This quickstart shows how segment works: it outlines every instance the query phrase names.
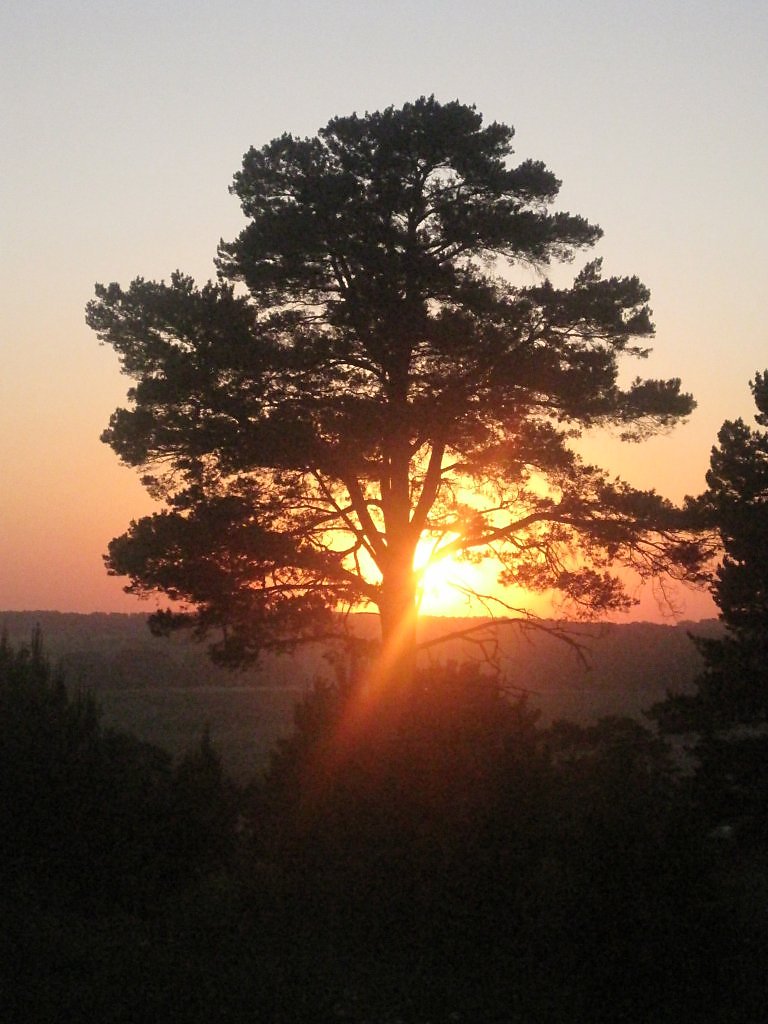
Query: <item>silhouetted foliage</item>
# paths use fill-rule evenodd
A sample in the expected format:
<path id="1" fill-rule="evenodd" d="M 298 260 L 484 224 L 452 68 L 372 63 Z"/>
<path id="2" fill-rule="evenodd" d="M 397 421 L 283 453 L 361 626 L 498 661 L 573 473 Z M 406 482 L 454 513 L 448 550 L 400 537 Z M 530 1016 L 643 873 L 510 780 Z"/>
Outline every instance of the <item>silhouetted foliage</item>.
<path id="1" fill-rule="evenodd" d="M 337 609 L 371 604 L 380 611 L 384 640 L 397 639 L 402 654 L 396 674 L 407 674 L 419 580 L 413 557 L 420 538 L 433 540 L 433 561 L 458 554 L 497 559 L 500 583 L 559 592 L 573 611 L 586 616 L 632 603 L 610 565 L 627 563 L 644 575 L 696 576 L 700 554 L 677 510 L 653 492 L 639 492 L 581 461 L 568 443 L 585 428 L 603 424 L 634 441 L 675 423 L 694 407 L 677 380 L 636 380 L 625 390 L 617 384 L 621 358 L 644 356 L 652 331 L 647 290 L 636 277 L 602 278 L 599 259 L 585 264 L 570 287 L 513 283 L 519 267 L 542 270 L 594 245 L 602 231 L 579 216 L 551 210 L 561 183 L 540 161 L 511 165 L 513 129 L 499 123 L 484 124 L 474 107 L 422 98 L 399 109 L 335 118 L 312 139 L 287 135 L 248 152 L 232 186 L 249 223 L 235 241 L 218 248 L 219 283 L 199 287 L 179 272 L 167 284 L 136 279 L 128 289 L 99 285 L 86 317 L 102 341 L 113 346 L 134 386 L 102 437 L 126 463 L 141 468 L 151 493 L 167 502 L 167 510 L 139 520 L 109 545 L 110 572 L 128 576 L 133 594 L 159 590 L 192 610 L 154 615 L 159 632 L 192 623 L 199 635 L 225 628 L 211 652 L 225 662 L 247 663 L 265 646 L 338 631 Z"/>
<path id="2" fill-rule="evenodd" d="M 724 422 L 712 451 L 706 491 L 695 503 L 699 515 L 718 532 L 724 555 L 712 581 L 712 593 L 726 631 L 722 637 L 694 638 L 706 665 L 696 680 L 696 693 L 672 696 L 652 710 L 666 732 L 693 732 L 701 738 L 695 749 L 700 763 L 698 778 L 701 802 L 708 808 L 713 822 L 737 823 L 743 839 L 748 835 L 763 842 L 768 834 L 768 582 L 768 430 L 749 427 L 742 419 Z M 750 384 L 758 411 L 755 417 L 758 427 L 768 427 L 768 372 L 757 374 Z"/>
<path id="3" fill-rule="evenodd" d="M 175 769 L 173 783 L 173 806 L 174 818 L 177 823 L 174 839 L 180 857 L 189 861 L 196 873 L 205 875 L 226 861 L 234 852 L 235 830 L 237 818 L 237 800 L 234 788 L 224 774 L 221 757 L 212 744 L 210 730 L 206 727 L 197 746 L 188 751 Z"/>
<path id="4" fill-rule="evenodd" d="M 0 852 L 6 877 L 47 896 L 50 903 L 84 914 L 122 909 L 137 912 L 182 886 L 189 877 L 221 861 L 234 828 L 233 811 L 228 809 L 227 786 L 208 737 L 173 770 L 168 754 L 125 733 L 101 727 L 99 708 L 90 695 L 70 696 L 62 677 L 50 667 L 37 633 L 30 644 L 14 648 L 5 638 L 0 643 L 0 789 L 4 811 Z"/>
<path id="5" fill-rule="evenodd" d="M 346 683 L 318 685 L 297 710 L 295 734 L 279 746 L 267 779 L 236 800 L 207 732 L 175 767 L 160 752 L 100 727 L 98 710 L 88 698 L 70 698 L 36 642 L 20 648 L 0 644 L 0 755 L 4 836 L 0 973 L 4 1013 L 16 1021 L 97 1020 L 115 1024 L 155 1021 L 379 1022 L 478 1021 L 596 1024 L 696 1021 L 702 1024 L 753 1024 L 762 1014 L 764 925 L 728 879 L 662 744 L 636 722 L 616 717 L 587 726 L 561 722 L 544 729 L 527 701 L 505 692 L 496 678 L 458 664 L 419 675 L 407 694 L 407 713 L 374 721 Z M 754 864 L 749 885 L 766 884 Z"/>
<path id="6" fill-rule="evenodd" d="M 496 679 L 456 666 L 420 675 L 410 693 L 408 711 L 390 734 L 353 713 L 343 686 L 319 686 L 298 710 L 294 736 L 280 746 L 259 801 L 253 855 L 263 881 L 268 863 L 278 867 L 287 906 L 296 906 L 296 941 L 315 943 L 327 978 L 343 988 L 348 1020 L 657 1021 L 720 1019 L 712 973 L 718 958 L 730 963 L 737 941 L 729 936 L 713 898 L 704 835 L 663 743 L 636 722 L 614 717 L 589 728 L 561 722 L 543 730 L 526 701 L 504 693 Z"/>
<path id="7" fill-rule="evenodd" d="M 70 696 L 61 673 L 51 668 L 37 631 L 30 643 L 14 646 L 4 637 L 0 642 L 0 868 L 3 880 L 0 907 L 3 922 L 0 974 L 4 1016 L 17 1021 L 94 1020 L 132 1024 L 141 1020 L 231 1020 L 233 1002 L 241 1007 L 242 993 L 229 993 L 225 949 L 237 939 L 239 913 L 226 872 L 234 853 L 236 811 L 233 787 L 222 777 L 220 762 L 207 734 L 174 769 L 169 755 L 118 730 L 103 728 L 98 707 L 90 695 Z M 222 963 L 206 981 L 212 947 L 222 951 Z M 246 988 L 245 964 L 237 983 Z"/>

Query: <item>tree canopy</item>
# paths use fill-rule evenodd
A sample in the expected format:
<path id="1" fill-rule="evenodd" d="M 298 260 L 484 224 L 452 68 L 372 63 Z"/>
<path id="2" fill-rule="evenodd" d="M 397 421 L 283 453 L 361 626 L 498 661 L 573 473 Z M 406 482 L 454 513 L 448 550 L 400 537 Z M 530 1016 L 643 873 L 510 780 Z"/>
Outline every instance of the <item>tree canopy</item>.
<path id="1" fill-rule="evenodd" d="M 581 460 L 570 443 L 587 427 L 611 426 L 627 440 L 640 440 L 690 414 L 695 404 L 674 379 L 619 382 L 620 360 L 646 356 L 653 331 L 646 287 L 635 277 L 603 277 L 599 259 L 585 262 L 569 287 L 559 287 L 546 276 L 547 269 L 593 247 L 602 232 L 582 217 L 553 209 L 561 182 L 539 161 L 512 162 L 512 127 L 484 121 L 474 107 L 423 97 L 398 109 L 335 118 L 313 138 L 280 137 L 246 154 L 232 186 L 248 222 L 237 239 L 218 246 L 218 280 L 200 287 L 177 271 L 166 284 L 137 279 L 127 288 L 99 285 L 86 313 L 89 325 L 118 353 L 123 371 L 134 380 L 127 407 L 116 410 L 103 437 L 126 464 L 141 468 L 146 485 L 168 508 L 138 521 L 110 544 L 107 565 L 137 595 L 159 590 L 189 609 L 157 614 L 156 628 L 193 623 L 201 635 L 222 626 L 213 654 L 233 663 L 254 659 L 262 647 L 333 633 L 341 610 L 371 606 L 380 612 L 384 642 L 412 649 L 419 582 L 413 559 L 419 540 L 430 539 L 432 560 L 459 556 L 496 560 L 500 584 L 559 593 L 579 615 L 626 607 L 631 601 L 613 565 L 630 565 L 642 575 L 696 575 L 700 554 L 676 508 L 653 492 L 639 492 Z"/>

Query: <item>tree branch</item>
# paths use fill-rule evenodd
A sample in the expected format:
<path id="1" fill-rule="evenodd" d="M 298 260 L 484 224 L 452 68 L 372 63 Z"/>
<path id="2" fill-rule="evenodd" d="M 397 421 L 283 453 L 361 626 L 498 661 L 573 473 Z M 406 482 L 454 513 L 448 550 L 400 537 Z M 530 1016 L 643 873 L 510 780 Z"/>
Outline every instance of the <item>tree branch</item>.
<path id="1" fill-rule="evenodd" d="M 433 442 L 428 466 L 422 486 L 419 498 L 411 519 L 411 532 L 416 538 L 420 537 L 425 525 L 429 512 L 435 501 L 443 477 L 442 462 L 445 451 L 445 441 Z"/>

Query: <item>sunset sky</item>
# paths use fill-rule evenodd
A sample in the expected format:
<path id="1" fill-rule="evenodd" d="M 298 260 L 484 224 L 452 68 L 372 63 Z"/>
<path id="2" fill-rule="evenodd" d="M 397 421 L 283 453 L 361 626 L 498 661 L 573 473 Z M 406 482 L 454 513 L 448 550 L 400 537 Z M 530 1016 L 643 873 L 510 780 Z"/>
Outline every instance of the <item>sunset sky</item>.
<path id="1" fill-rule="evenodd" d="M 96 282 L 168 277 L 177 267 L 203 281 L 212 275 L 217 241 L 233 239 L 243 224 L 237 201 L 226 191 L 245 151 L 282 133 L 312 135 L 333 116 L 397 105 L 425 94 L 475 104 L 486 118 L 516 126 L 516 157 L 542 159 L 564 181 L 558 205 L 601 225 L 606 235 L 596 250 L 609 274 L 637 274 L 650 287 L 657 333 L 651 359 L 628 365 L 628 375 L 680 376 L 699 404 L 689 423 L 665 438 L 634 447 L 604 438 L 589 439 L 588 456 L 640 487 L 653 487 L 675 500 L 702 490 L 711 446 L 723 419 L 753 415 L 747 380 L 768 365 L 765 240 L 768 235 L 768 5 L 762 0 L 669 3 L 454 0 L 304 0 L 165 0 L 7 0 L 0 15 L 0 77 L 2 81 L 2 220 L 0 226 L 0 609 L 143 611 L 146 606 L 121 593 L 121 581 L 107 577 L 100 558 L 109 540 L 153 505 L 132 472 L 98 438 L 129 384 L 118 372 L 116 357 L 84 325 L 83 310 Z M 685 618 L 712 614 L 712 606 L 691 596 L 681 608 Z M 646 601 L 641 613 L 650 618 L 656 605 Z"/>

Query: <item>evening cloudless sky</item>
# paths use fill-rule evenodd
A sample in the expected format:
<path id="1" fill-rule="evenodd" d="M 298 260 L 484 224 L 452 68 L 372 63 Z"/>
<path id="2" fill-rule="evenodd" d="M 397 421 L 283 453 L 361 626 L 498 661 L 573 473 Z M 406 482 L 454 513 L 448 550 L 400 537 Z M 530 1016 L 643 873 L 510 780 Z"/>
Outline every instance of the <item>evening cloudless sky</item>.
<path id="1" fill-rule="evenodd" d="M 680 376 L 699 404 L 689 423 L 666 437 L 636 447 L 596 437 L 585 448 L 590 458 L 641 487 L 653 487 L 675 500 L 702 490 L 711 445 L 724 418 L 753 417 L 748 379 L 768 365 L 765 240 L 768 235 L 768 5 L 762 0 L 663 3 L 446 0 L 308 2 L 129 0 L 6 0 L 0 19 L 2 162 L 0 175 L 0 609 L 144 610 L 147 606 L 121 593 L 122 581 L 106 577 L 101 558 L 109 540 L 154 507 L 136 478 L 98 438 L 130 382 L 119 375 L 116 356 L 85 327 L 83 310 L 95 283 L 166 277 L 177 267 L 203 281 L 212 276 L 216 243 L 234 238 L 245 222 L 228 187 L 245 151 L 285 132 L 312 135 L 333 116 L 397 106 L 424 94 L 475 104 L 485 118 L 515 125 L 516 159 L 540 158 L 564 181 L 558 205 L 601 225 L 606 233 L 596 250 L 609 274 L 636 274 L 650 287 L 657 333 L 651 358 L 628 365 L 627 376 Z M 687 618 L 712 613 L 712 605 L 690 596 L 681 609 Z"/>

